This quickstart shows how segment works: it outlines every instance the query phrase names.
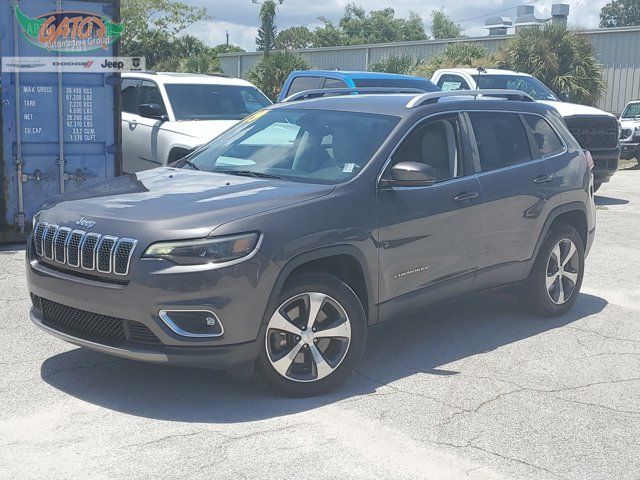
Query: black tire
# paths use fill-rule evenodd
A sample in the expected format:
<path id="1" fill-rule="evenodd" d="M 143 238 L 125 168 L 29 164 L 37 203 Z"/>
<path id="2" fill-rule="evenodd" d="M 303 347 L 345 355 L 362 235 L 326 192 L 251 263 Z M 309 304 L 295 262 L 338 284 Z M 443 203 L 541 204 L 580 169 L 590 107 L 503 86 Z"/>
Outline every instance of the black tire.
<path id="1" fill-rule="evenodd" d="M 365 312 L 357 296 L 351 288 L 339 279 L 331 275 L 323 273 L 313 273 L 300 275 L 289 281 L 267 316 L 257 366 L 258 373 L 268 386 L 285 395 L 296 397 L 306 397 L 324 394 L 338 387 L 356 368 L 366 347 L 367 325 Z M 284 334 L 277 329 L 269 329 L 269 322 L 273 315 L 289 302 L 299 297 L 304 297 L 310 291 L 328 296 L 330 300 L 337 302 L 347 316 L 346 322 L 350 325 L 350 339 L 341 360 L 337 363 L 335 369 L 325 377 L 317 380 L 293 380 L 278 372 L 269 358 L 277 357 L 271 350 L 273 335 L 281 335 L 282 340 L 287 346 L 282 349 L 285 354 L 289 347 Z M 308 345 L 304 353 L 301 349 L 302 357 L 297 354 L 294 358 L 298 361 L 301 357 L 306 361 L 295 365 L 302 367 L 308 362 L 315 365 L 317 375 L 318 370 Z M 291 345 L 297 345 L 296 338 L 292 338 Z M 292 372 L 293 363 L 287 373 Z M 338 343 L 345 341 L 338 338 Z"/>
<path id="2" fill-rule="evenodd" d="M 582 239 L 574 227 L 566 224 L 561 224 L 554 227 L 549 231 L 544 240 L 524 288 L 524 297 L 528 305 L 535 313 L 548 317 L 560 316 L 568 312 L 576 302 L 582 284 L 584 272 L 584 247 Z M 563 293 L 573 285 L 570 295 L 563 303 L 559 304 L 551 297 L 556 295 L 547 289 L 547 278 L 552 279 L 554 275 L 548 275 L 553 262 L 552 252 L 557 245 L 562 242 L 566 246 L 568 241 L 572 242 L 576 250 L 577 259 L 572 257 L 565 271 L 573 275 L 577 269 L 577 280 L 573 282 L 564 277 L 556 280 L 551 288 L 554 292 L 559 290 L 556 282 L 561 281 Z"/>
<path id="3" fill-rule="evenodd" d="M 594 183 L 594 193 L 598 191 L 602 184 L 603 183 Z"/>

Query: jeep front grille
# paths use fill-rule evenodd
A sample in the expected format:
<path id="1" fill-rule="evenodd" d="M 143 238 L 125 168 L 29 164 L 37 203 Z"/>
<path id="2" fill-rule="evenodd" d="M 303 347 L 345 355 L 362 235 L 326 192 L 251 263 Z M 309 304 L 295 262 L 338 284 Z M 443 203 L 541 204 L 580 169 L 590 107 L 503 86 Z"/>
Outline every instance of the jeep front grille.
<path id="1" fill-rule="evenodd" d="M 565 121 L 570 131 L 583 149 L 589 150 L 608 149 L 613 149 L 618 146 L 619 136 L 618 124 L 617 119 L 605 117 L 575 116 L 573 117 L 566 117 Z"/>
<path id="2" fill-rule="evenodd" d="M 101 273 L 113 273 L 120 276 L 128 275 L 132 256 L 137 244 L 137 240 L 128 238 L 119 238 L 114 236 L 82 231 L 43 222 L 39 222 L 34 229 L 34 242 L 37 255 L 53 263 L 89 271 L 97 271 Z"/>

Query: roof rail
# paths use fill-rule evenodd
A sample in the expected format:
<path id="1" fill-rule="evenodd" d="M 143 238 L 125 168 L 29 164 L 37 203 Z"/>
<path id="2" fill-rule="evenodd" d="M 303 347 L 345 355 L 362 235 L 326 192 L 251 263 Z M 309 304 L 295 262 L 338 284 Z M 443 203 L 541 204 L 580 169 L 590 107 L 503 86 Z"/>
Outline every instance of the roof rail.
<path id="1" fill-rule="evenodd" d="M 534 102 L 535 100 L 528 94 L 518 90 L 496 89 L 483 89 L 478 90 L 462 90 L 424 93 L 415 97 L 408 102 L 406 108 L 413 108 L 433 103 L 437 103 L 440 98 L 449 97 L 472 97 L 477 100 L 480 97 L 492 97 L 501 98 L 512 101 L 521 101 Z"/>
<path id="2" fill-rule="evenodd" d="M 356 93 L 364 94 L 385 93 L 406 93 L 421 94 L 425 91 L 417 88 L 399 87 L 353 87 L 351 88 L 314 89 L 302 91 L 285 98 L 281 103 L 290 102 L 307 98 L 314 96 L 337 95 L 344 95 Z"/>

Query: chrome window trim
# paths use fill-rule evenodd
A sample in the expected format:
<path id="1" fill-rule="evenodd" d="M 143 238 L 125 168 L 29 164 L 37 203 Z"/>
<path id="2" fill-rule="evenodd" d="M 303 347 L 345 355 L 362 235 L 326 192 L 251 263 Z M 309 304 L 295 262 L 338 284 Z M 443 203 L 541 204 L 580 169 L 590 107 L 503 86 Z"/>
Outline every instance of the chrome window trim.
<path id="1" fill-rule="evenodd" d="M 128 275 L 130 268 L 131 260 L 135 249 L 136 249 L 138 242 L 137 240 L 129 238 L 120 238 L 116 244 L 112 261 L 113 261 L 112 270 L 113 268 L 113 273 L 120 276 L 124 276 Z M 133 243 L 127 259 L 126 265 L 126 269 L 124 273 L 120 273 L 116 271 L 116 255 L 119 247 L 123 242 Z"/>
<path id="2" fill-rule="evenodd" d="M 68 227 L 59 227 L 54 238 L 53 243 L 53 247 L 54 259 L 57 263 L 66 264 L 67 262 L 67 246 L 70 236 L 72 230 Z M 63 247 L 63 261 L 59 261 L 57 258 L 57 243 L 58 237 L 62 231 L 67 232 L 67 238 L 65 239 L 65 243 Z"/>
<path id="3" fill-rule="evenodd" d="M 80 266 L 83 270 L 92 271 L 96 269 L 96 247 L 99 242 L 102 235 L 97 233 L 87 233 L 84 237 L 81 243 L 80 250 Z M 86 242 L 90 238 L 97 238 L 96 244 L 93 248 L 92 253 L 92 268 L 86 268 L 84 265 L 84 246 Z"/>
<path id="4" fill-rule="evenodd" d="M 86 232 L 78 229 L 75 229 L 70 232 L 69 239 L 65 248 L 66 252 L 67 265 L 76 268 L 80 267 L 81 263 L 81 248 Z M 80 238 L 77 249 L 78 249 L 77 258 L 77 263 L 75 264 L 70 263 L 69 258 L 69 251 L 70 243 L 71 239 L 74 234 L 79 234 L 81 238 Z"/>
<path id="5" fill-rule="evenodd" d="M 394 155 L 400 146 L 413 131 L 425 122 L 430 121 L 434 117 L 455 114 L 462 115 L 475 112 L 502 113 L 509 113 L 519 115 L 534 115 L 543 118 L 547 122 L 562 141 L 564 149 L 561 153 L 548 157 L 543 157 L 519 164 L 505 167 L 485 172 L 476 172 L 447 180 L 429 186 L 403 187 L 401 188 L 429 188 L 446 183 L 475 175 L 480 176 L 489 173 L 497 172 L 518 167 L 553 158 L 566 154 L 568 151 L 568 147 L 564 138 L 558 131 L 554 125 L 545 118 L 545 116 L 538 113 L 507 110 L 467 109 L 469 110 L 452 110 L 445 112 L 435 112 L 419 119 L 409 129 L 400 139 L 396 144 L 384 163 L 377 177 L 376 184 L 376 188 L 381 188 L 380 185 L 383 175 L 388 166 L 391 162 Z M 400 187 L 391 187 L 395 189 Z"/>
<path id="6" fill-rule="evenodd" d="M 217 314 L 210 310 L 202 309 L 170 309 L 168 310 L 160 310 L 158 315 L 163 322 L 175 333 L 183 337 L 196 338 L 216 338 L 224 335 L 224 327 Z M 171 312 L 185 312 L 208 313 L 216 319 L 220 326 L 221 332 L 218 334 L 196 334 L 188 332 L 182 329 L 172 321 L 168 314 Z"/>
<path id="7" fill-rule="evenodd" d="M 95 266 L 97 271 L 101 273 L 106 273 L 108 274 L 112 272 L 112 268 L 114 261 L 114 257 L 115 247 L 118 241 L 118 237 L 113 236 L 109 235 L 103 235 L 97 244 L 96 249 L 96 259 Z M 108 265 L 109 265 L 107 270 L 100 270 L 100 250 L 102 245 L 105 240 L 112 240 L 113 244 L 108 254 L 109 258 Z"/>

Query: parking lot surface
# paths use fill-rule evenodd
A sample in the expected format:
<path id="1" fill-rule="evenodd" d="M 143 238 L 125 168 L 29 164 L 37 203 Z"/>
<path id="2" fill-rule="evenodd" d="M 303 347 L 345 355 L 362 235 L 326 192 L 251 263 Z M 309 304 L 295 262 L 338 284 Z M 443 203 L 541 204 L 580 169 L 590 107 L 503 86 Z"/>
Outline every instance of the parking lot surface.
<path id="1" fill-rule="evenodd" d="M 565 317 L 549 320 L 534 317 L 522 309 L 515 298 L 506 294 L 488 294 L 432 309 L 371 331 L 366 354 L 358 371 L 342 388 L 322 398 L 290 399 L 273 394 L 258 383 L 238 381 L 213 372 L 150 365 L 117 359 L 67 345 L 36 329 L 28 319 L 29 300 L 24 279 L 24 252 L 17 246 L 0 248 L 0 478 L 92 478 L 375 479 L 639 479 L 640 465 L 640 169 L 620 170 L 599 192 L 597 238 L 587 262 L 583 291 L 574 309 Z"/>

